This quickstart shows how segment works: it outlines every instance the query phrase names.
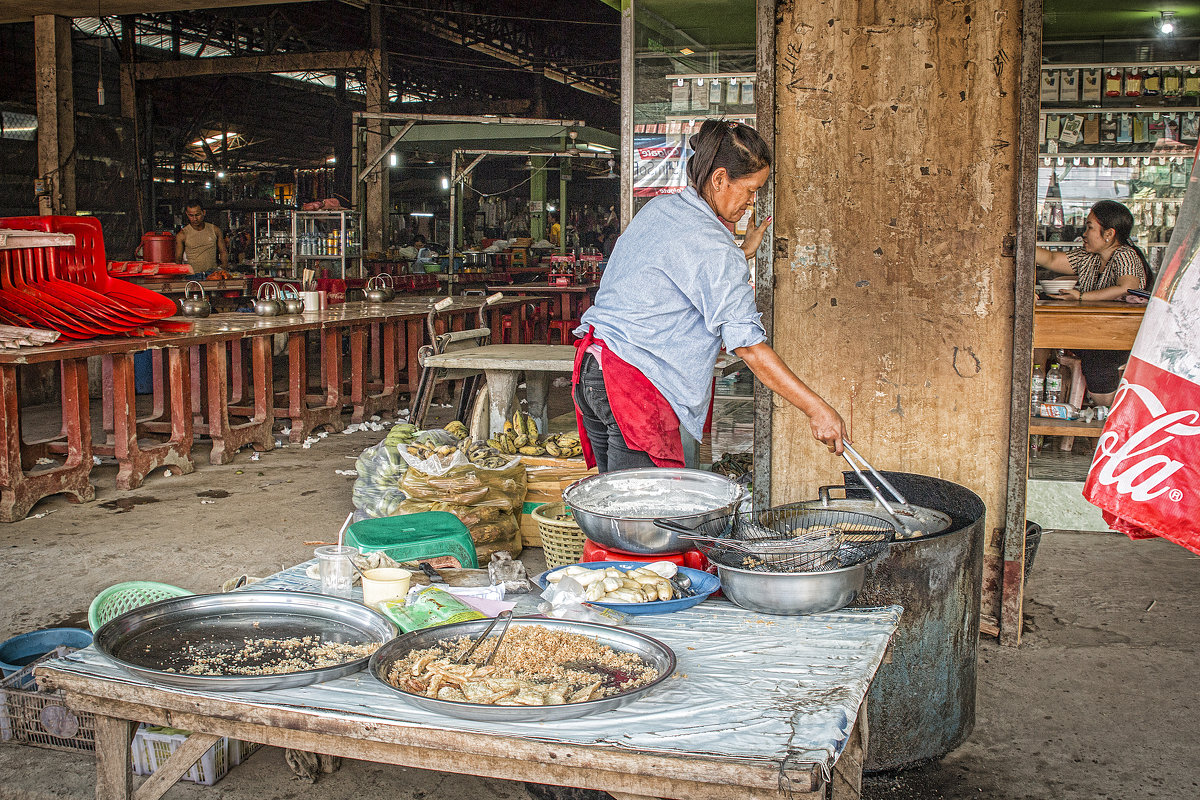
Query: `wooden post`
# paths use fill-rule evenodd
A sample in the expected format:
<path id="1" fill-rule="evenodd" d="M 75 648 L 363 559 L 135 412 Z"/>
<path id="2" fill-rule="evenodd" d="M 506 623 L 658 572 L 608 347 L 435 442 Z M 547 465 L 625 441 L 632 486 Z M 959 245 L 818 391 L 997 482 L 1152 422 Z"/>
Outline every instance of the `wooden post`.
<path id="1" fill-rule="evenodd" d="M 775 117 L 774 327 L 776 350 L 794 370 L 845 417 L 858 449 L 878 468 L 936 476 L 965 486 L 982 496 L 987 508 L 985 551 L 996 564 L 1001 554 L 1008 482 L 1015 269 L 1011 239 L 1017 229 L 1017 152 L 1023 0 L 988 0 L 970 7 L 902 0 L 885 6 L 866 0 L 848 0 L 833 14 L 822 4 L 779 4 L 775 10 L 775 84 Z M 813 441 L 805 415 L 777 399 L 772 412 L 771 505 L 813 498 L 820 484 L 841 483 L 842 463 Z M 986 576 L 982 613 L 998 616 L 997 575 Z"/>
<path id="2" fill-rule="evenodd" d="M 34 19 L 38 129 L 38 175 L 47 184 L 44 193 L 39 196 L 39 214 L 73 215 L 76 208 L 74 102 L 72 76 L 71 18 L 49 15 L 37 15 Z"/>
<path id="3" fill-rule="evenodd" d="M 384 11 L 380 1 L 372 0 L 369 11 L 371 35 L 371 61 L 366 70 L 366 112 L 371 113 L 382 113 L 388 110 L 389 81 L 388 76 L 387 53 L 384 40 Z M 367 252 L 385 253 L 388 239 L 388 170 L 374 170 L 368 177 L 365 189 L 365 238 Z M 385 120 L 371 119 L 366 122 L 365 163 L 372 163 L 382 150 L 389 124 Z"/>

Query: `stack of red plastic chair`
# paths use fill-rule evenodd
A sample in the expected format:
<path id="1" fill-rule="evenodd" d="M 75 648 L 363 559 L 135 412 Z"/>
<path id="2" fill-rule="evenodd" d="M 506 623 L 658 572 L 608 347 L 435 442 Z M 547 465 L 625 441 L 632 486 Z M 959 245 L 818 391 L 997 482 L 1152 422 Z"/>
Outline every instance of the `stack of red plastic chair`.
<path id="1" fill-rule="evenodd" d="M 10 324 L 58 331 L 67 339 L 86 339 L 102 335 L 152 335 L 164 331 L 162 320 L 176 313 L 174 303 L 161 295 L 137 285 L 109 277 L 100 222 L 93 217 L 38 216 L 0 218 L 0 229 L 74 234 L 75 246 L 57 247 L 34 247 L 0 250 L 0 321 Z"/>

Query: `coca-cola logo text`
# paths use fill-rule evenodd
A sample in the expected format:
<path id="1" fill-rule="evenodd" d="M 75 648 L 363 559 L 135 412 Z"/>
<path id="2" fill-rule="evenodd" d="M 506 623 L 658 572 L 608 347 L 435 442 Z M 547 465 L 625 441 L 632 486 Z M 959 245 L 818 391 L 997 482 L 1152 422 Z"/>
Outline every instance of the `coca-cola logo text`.
<path id="1" fill-rule="evenodd" d="M 1193 408 L 1169 412 L 1152 390 L 1139 384 L 1124 382 L 1120 387 L 1112 407 L 1115 417 L 1118 409 L 1136 399 L 1145 409 L 1127 415 L 1127 419 L 1142 426 L 1132 431 L 1122 443 L 1117 430 L 1106 429 L 1100 439 L 1092 466 L 1091 473 L 1102 486 L 1114 486 L 1119 494 L 1128 494 L 1134 501 L 1147 501 L 1168 493 L 1169 500 L 1180 501 L 1183 493 L 1167 484 L 1168 479 L 1185 464 L 1158 451 L 1179 437 L 1200 435 L 1200 413 Z"/>

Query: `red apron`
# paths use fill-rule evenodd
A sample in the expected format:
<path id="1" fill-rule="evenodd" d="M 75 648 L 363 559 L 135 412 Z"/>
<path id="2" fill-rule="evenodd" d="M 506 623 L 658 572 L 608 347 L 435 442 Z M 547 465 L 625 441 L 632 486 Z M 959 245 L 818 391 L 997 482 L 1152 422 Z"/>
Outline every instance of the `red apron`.
<path id="1" fill-rule="evenodd" d="M 588 347 L 597 343 L 603 352 L 602 364 L 605 388 L 615 418 L 627 445 L 632 449 L 646 452 L 657 467 L 684 467 L 684 457 L 678 417 L 660 391 L 635 367 L 622 360 L 606 346 L 604 342 L 594 337 L 594 329 L 589 327 L 587 334 L 575 342 L 576 349 L 572 377 L 573 396 L 579 381 L 583 358 Z M 582 415 L 576 404 L 576 417 L 585 463 L 591 468 L 596 462 L 582 419 Z"/>

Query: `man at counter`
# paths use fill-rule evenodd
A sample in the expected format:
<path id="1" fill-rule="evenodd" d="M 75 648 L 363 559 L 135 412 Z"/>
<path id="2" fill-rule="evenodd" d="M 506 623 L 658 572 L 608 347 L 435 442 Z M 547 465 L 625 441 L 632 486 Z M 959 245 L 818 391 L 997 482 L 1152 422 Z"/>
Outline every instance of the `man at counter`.
<path id="1" fill-rule="evenodd" d="M 218 267 L 218 256 L 220 266 L 227 267 L 229 262 L 226 244 L 221 231 L 217 226 L 205 222 L 206 211 L 199 202 L 192 202 L 184 207 L 189 223 L 177 233 L 175 259 L 176 263 L 183 263 L 185 258 L 194 273 L 208 272 Z"/>

